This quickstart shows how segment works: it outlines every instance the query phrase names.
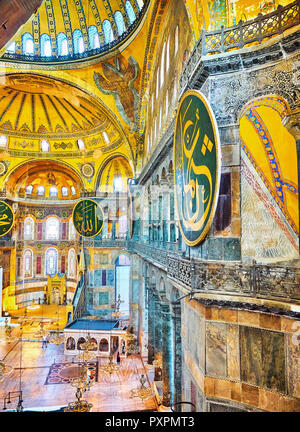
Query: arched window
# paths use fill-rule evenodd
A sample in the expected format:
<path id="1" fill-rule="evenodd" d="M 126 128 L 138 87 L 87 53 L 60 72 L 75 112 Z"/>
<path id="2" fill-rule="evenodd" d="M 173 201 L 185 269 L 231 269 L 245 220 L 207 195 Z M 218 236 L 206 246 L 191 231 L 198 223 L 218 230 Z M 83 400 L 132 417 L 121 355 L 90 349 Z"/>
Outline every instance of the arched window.
<path id="1" fill-rule="evenodd" d="M 86 342 L 85 338 L 81 337 L 78 339 L 77 346 L 77 350 L 82 350 L 83 348 L 82 349 L 81 344 L 85 343 Z"/>
<path id="2" fill-rule="evenodd" d="M 76 29 L 75 29 L 73 33 L 73 41 L 74 53 L 77 54 L 83 53 L 85 49 L 82 33 L 80 30 Z"/>
<path id="3" fill-rule="evenodd" d="M 103 137 L 105 142 L 107 145 L 110 144 L 110 141 L 108 136 L 106 132 L 104 131 L 102 134 Z"/>
<path id="4" fill-rule="evenodd" d="M 23 256 L 24 274 L 25 278 L 27 276 L 32 277 L 33 263 L 33 254 L 31 250 L 30 249 L 26 249 L 28 250 L 25 250 Z"/>
<path id="5" fill-rule="evenodd" d="M 66 342 L 66 350 L 75 350 L 75 339 L 73 337 L 69 337 Z"/>
<path id="6" fill-rule="evenodd" d="M 88 28 L 88 34 L 90 49 L 93 49 L 100 48 L 100 40 L 98 32 L 96 26 L 93 25 Z"/>
<path id="7" fill-rule="evenodd" d="M 161 61 L 160 78 L 160 87 L 162 87 L 164 81 L 165 69 L 165 59 L 166 43 L 164 43 L 162 52 Z"/>
<path id="8" fill-rule="evenodd" d="M 118 30 L 118 35 L 121 36 L 125 31 L 126 30 L 125 25 L 124 19 L 122 13 L 119 11 L 117 11 L 114 16 L 116 25 Z"/>
<path id="9" fill-rule="evenodd" d="M 70 219 L 69 224 L 69 239 L 72 240 L 76 239 L 76 232 L 72 219 Z"/>
<path id="10" fill-rule="evenodd" d="M 64 33 L 59 33 L 57 37 L 58 55 L 59 56 L 65 56 L 69 54 L 67 37 L 66 36 Z"/>
<path id="11" fill-rule="evenodd" d="M 109 20 L 104 20 L 103 25 L 103 31 L 106 44 L 107 43 L 109 43 L 113 41 L 114 40 L 113 29 L 112 31 L 112 26 Z"/>
<path id="12" fill-rule="evenodd" d="M 113 181 L 113 188 L 114 192 L 122 192 L 123 190 L 123 182 L 122 177 L 118 177 L 116 176 Z"/>
<path id="13" fill-rule="evenodd" d="M 71 277 L 75 277 L 76 273 L 76 254 L 74 249 L 70 249 L 69 251 L 68 258 L 68 276 Z"/>
<path id="14" fill-rule="evenodd" d="M 1 136 L 0 137 L 0 148 L 6 148 L 7 146 L 8 139 L 7 136 L 3 135 Z"/>
<path id="15" fill-rule="evenodd" d="M 58 251 L 54 248 L 48 248 L 45 254 L 45 263 L 46 275 L 54 276 L 58 271 Z"/>
<path id="16" fill-rule="evenodd" d="M 175 32 L 175 48 L 174 55 L 175 57 L 178 51 L 179 43 L 179 26 L 177 25 Z"/>
<path id="17" fill-rule="evenodd" d="M 71 191 L 72 195 L 76 195 L 76 191 L 74 186 L 71 186 Z"/>
<path id="18" fill-rule="evenodd" d="M 169 94 L 168 89 L 166 93 L 165 109 L 165 115 L 167 119 L 169 108 Z"/>
<path id="19" fill-rule="evenodd" d="M 33 240 L 34 238 L 34 221 L 31 217 L 27 217 L 24 221 L 24 240 Z"/>
<path id="20" fill-rule="evenodd" d="M 34 53 L 34 45 L 33 36 L 29 33 L 25 33 L 22 37 L 22 53 L 26 55 L 33 55 Z"/>
<path id="21" fill-rule="evenodd" d="M 38 186 L 37 189 L 37 195 L 42 196 L 44 196 L 45 192 L 45 190 L 44 186 Z"/>
<path id="22" fill-rule="evenodd" d="M 59 238 L 59 219 L 55 217 L 51 217 L 47 219 L 46 224 L 46 240 L 58 240 Z"/>
<path id="23" fill-rule="evenodd" d="M 107 352 L 109 351 L 109 347 L 108 340 L 103 338 L 103 339 L 100 340 L 99 347 L 99 351 L 102 352 Z"/>
<path id="24" fill-rule="evenodd" d="M 50 36 L 47 34 L 43 34 L 40 39 L 41 51 L 41 56 L 50 57 L 52 56 L 52 49 L 51 45 Z"/>
<path id="25" fill-rule="evenodd" d="M 49 189 L 49 196 L 52 197 L 57 197 L 58 193 L 58 191 L 56 187 L 55 186 L 51 186 Z"/>
<path id="26" fill-rule="evenodd" d="M 16 42 L 14 41 L 15 42 L 11 42 L 8 46 L 6 52 L 11 53 L 15 53 L 16 51 Z"/>
<path id="27" fill-rule="evenodd" d="M 42 140 L 40 144 L 41 148 L 41 151 L 44 152 L 48 152 L 49 150 L 49 145 L 48 141 L 44 140 Z"/>
<path id="28" fill-rule="evenodd" d="M 167 43 L 166 54 L 166 72 L 170 71 L 169 70 L 170 64 L 170 36 Z"/>
<path id="29" fill-rule="evenodd" d="M 136 18 L 135 13 L 131 4 L 129 0 L 127 0 L 125 4 L 125 8 L 129 18 L 130 24 L 132 24 L 134 22 Z"/>
<path id="30" fill-rule="evenodd" d="M 85 149 L 85 144 L 83 140 L 82 139 L 78 139 L 77 142 L 78 147 L 80 151 L 86 150 Z"/>
<path id="31" fill-rule="evenodd" d="M 26 188 L 26 193 L 28 194 L 32 194 L 33 190 L 33 186 L 32 185 L 28 185 Z"/>
<path id="32" fill-rule="evenodd" d="M 144 1 L 143 0 L 137 0 L 138 6 L 140 11 L 143 7 L 144 3 Z"/>
<path id="33" fill-rule="evenodd" d="M 61 189 L 61 192 L 62 196 L 66 197 L 67 195 L 68 197 L 69 191 L 67 187 L 63 186 Z"/>

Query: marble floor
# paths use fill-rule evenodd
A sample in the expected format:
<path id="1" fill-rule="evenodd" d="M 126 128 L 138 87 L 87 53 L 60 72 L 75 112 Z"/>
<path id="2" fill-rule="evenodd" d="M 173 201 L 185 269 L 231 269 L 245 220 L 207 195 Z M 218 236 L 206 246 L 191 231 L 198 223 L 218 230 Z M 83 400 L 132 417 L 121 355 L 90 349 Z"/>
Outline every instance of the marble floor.
<path id="1" fill-rule="evenodd" d="M 23 408 L 59 406 L 66 406 L 68 402 L 75 401 L 75 389 L 69 384 L 45 384 L 50 367 L 53 363 L 73 361 L 68 357 L 64 355 L 63 344 L 58 346 L 50 344 L 43 350 L 41 342 L 25 341 L 21 342 L 17 341 L 13 343 L 0 342 L 0 358 L 15 369 L 11 378 L 6 378 L 0 385 L 0 412 L 3 412 L 3 400 L 9 391 L 19 391 L 20 379 L 20 363 L 21 365 L 21 386 L 23 393 Z M 90 390 L 84 393 L 84 399 L 93 405 L 91 412 L 110 412 L 133 411 L 157 411 L 156 398 L 151 398 L 145 401 L 130 397 L 130 389 L 140 387 L 139 379 L 142 374 L 147 374 L 141 356 L 131 356 L 121 360 L 121 369 L 110 377 L 103 372 L 99 371 L 97 381 Z M 15 409 L 18 401 L 14 399 L 7 409 Z M 102 358 L 98 358 L 99 367 L 109 360 Z"/>

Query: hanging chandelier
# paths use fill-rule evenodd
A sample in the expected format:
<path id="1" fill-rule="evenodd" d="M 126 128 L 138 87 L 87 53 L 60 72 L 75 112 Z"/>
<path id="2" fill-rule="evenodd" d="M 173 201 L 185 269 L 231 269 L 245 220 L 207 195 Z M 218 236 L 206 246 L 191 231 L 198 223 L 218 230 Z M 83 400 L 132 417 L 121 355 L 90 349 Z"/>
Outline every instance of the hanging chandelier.
<path id="1" fill-rule="evenodd" d="M 113 362 L 113 355 L 114 354 L 110 353 L 109 358 L 109 362 L 99 368 L 99 370 L 100 370 L 110 375 L 110 376 L 114 373 L 120 370 L 121 366 L 116 364 L 117 363 Z"/>
<path id="2" fill-rule="evenodd" d="M 142 400 L 143 401 L 148 399 L 154 396 L 152 389 L 150 387 L 146 387 L 145 385 L 146 381 L 146 378 L 144 374 L 142 374 L 140 379 L 139 381 L 141 384 L 141 386 L 130 391 L 131 395 L 131 398 L 135 398 L 136 397 Z"/>
<path id="3" fill-rule="evenodd" d="M 13 374 L 14 368 L 8 365 L 3 361 L 0 361 L 0 383 L 4 381 L 5 378 L 9 378 Z"/>
<path id="4" fill-rule="evenodd" d="M 77 388 L 75 395 L 77 399 L 76 401 L 68 403 L 68 405 L 64 410 L 64 412 L 89 412 L 91 409 L 93 405 L 84 400 L 82 400 L 82 390 L 79 388 Z"/>
<path id="5" fill-rule="evenodd" d="M 92 337 L 91 339 L 89 332 L 87 338 L 86 342 L 81 343 L 79 347 L 81 348 L 79 349 L 83 351 L 78 354 L 79 358 L 79 362 L 81 359 L 85 362 L 86 362 L 94 358 L 96 354 L 93 352 L 97 347 L 97 343 L 93 341 Z"/>
<path id="6" fill-rule="evenodd" d="M 39 325 L 39 327 L 37 331 L 33 333 L 33 336 L 39 339 L 49 336 L 49 332 L 45 327 L 44 329 L 44 324 L 42 320 Z"/>
<path id="7" fill-rule="evenodd" d="M 19 338 L 16 336 L 12 334 L 13 330 L 12 326 L 8 324 L 8 320 L 6 317 L 5 322 L 4 334 L 1 337 L 0 341 L 10 343 L 15 341 Z"/>
<path id="8" fill-rule="evenodd" d="M 128 354 L 135 354 L 138 352 L 138 348 L 136 344 L 136 342 L 137 336 L 132 332 L 128 329 L 126 332 L 125 338 L 127 343 L 126 345 L 126 349 Z"/>
<path id="9" fill-rule="evenodd" d="M 125 302 L 121 300 L 121 297 L 119 293 L 118 297 L 118 301 L 116 302 L 112 305 L 115 309 L 115 310 L 112 314 L 113 317 L 118 319 L 119 318 L 125 314 L 121 312 L 120 311 L 120 307 L 121 303 L 123 303 Z"/>
<path id="10" fill-rule="evenodd" d="M 88 390 L 95 384 L 94 379 L 90 379 L 90 377 L 88 373 L 88 368 L 87 363 L 84 364 L 79 366 L 81 370 L 80 373 L 80 377 L 73 379 L 71 383 L 71 386 L 81 390 L 81 392 L 85 392 L 83 391 Z"/>
<path id="11" fill-rule="evenodd" d="M 60 332 L 59 323 L 59 306 L 58 304 L 57 319 L 57 328 L 55 332 L 50 337 L 49 342 L 50 344 L 54 344 L 57 346 L 63 343 L 64 341 L 64 335 Z"/>

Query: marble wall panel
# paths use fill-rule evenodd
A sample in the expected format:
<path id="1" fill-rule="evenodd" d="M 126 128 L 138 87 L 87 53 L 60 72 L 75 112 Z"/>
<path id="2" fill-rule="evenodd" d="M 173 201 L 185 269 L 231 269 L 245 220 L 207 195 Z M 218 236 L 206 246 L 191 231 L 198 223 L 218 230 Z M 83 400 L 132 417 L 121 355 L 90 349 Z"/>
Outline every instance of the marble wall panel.
<path id="1" fill-rule="evenodd" d="M 255 328 L 241 326 L 240 331 L 241 366 L 241 380 L 247 383 L 284 392 L 286 387 L 285 372 L 285 363 L 284 334 Z"/>
<path id="2" fill-rule="evenodd" d="M 207 346 L 206 351 L 206 373 L 209 375 L 222 378 L 227 378 L 227 328 L 226 324 L 222 323 L 218 323 L 206 322 L 206 342 Z"/>
<path id="3" fill-rule="evenodd" d="M 299 337 L 297 338 L 292 334 L 286 334 L 287 356 L 287 372 L 288 390 L 288 394 L 295 397 L 300 398 L 300 344 Z"/>
<path id="4" fill-rule="evenodd" d="M 236 325 L 228 325 L 227 328 L 227 377 L 236 380 L 240 380 L 240 361 L 239 338 L 239 327 Z"/>

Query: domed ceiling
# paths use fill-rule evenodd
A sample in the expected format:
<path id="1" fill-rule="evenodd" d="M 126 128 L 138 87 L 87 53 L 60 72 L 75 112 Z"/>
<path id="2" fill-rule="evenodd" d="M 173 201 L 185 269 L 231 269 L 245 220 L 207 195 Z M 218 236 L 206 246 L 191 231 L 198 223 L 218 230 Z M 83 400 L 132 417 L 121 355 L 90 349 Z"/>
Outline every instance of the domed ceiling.
<path id="1" fill-rule="evenodd" d="M 146 12 L 150 0 L 45 0 L 37 12 L 20 30 L 9 42 L 6 47 L 6 52 L 2 57 L 8 60 L 32 62 L 64 62 L 96 57 L 113 50 L 129 38 L 137 28 Z"/>
<path id="2" fill-rule="evenodd" d="M 40 140 L 49 140 L 50 147 L 49 151 L 74 150 L 78 151 L 79 145 L 77 140 L 84 139 L 84 147 L 79 150 L 94 150 L 99 147 L 105 152 L 119 147 L 126 139 L 121 127 L 108 110 L 88 94 L 77 88 L 61 81 L 51 79 L 40 75 L 28 74 L 13 74 L 5 76 L 5 85 L 0 86 L 0 134 L 8 137 L 8 149 L 22 150 L 23 149 L 36 151 L 40 149 Z"/>

